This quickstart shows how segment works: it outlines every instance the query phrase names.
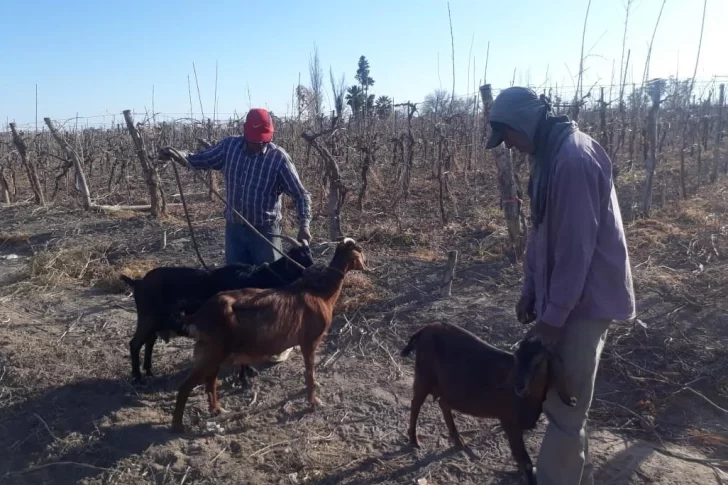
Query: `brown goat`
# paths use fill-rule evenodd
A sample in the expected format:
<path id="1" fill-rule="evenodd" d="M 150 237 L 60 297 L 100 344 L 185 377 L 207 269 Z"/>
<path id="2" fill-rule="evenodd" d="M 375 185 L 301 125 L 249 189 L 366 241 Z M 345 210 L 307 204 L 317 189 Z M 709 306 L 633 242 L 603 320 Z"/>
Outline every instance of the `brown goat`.
<path id="1" fill-rule="evenodd" d="M 401 353 L 403 357 L 416 350 L 415 371 L 408 434 L 411 445 L 419 447 L 416 424 L 420 409 L 428 395 L 432 395 L 440 406 L 452 440 L 461 448 L 464 444 L 455 426 L 452 409 L 472 416 L 498 419 L 508 438 L 511 450 L 521 472 L 529 485 L 536 483 L 532 463 L 524 444 L 522 433 L 535 427 L 542 411 L 542 405 L 550 385 L 555 386 L 563 402 L 569 406 L 575 406 L 577 400 L 568 393 L 562 364 L 536 339 L 523 340 L 514 354 L 499 349 L 485 342 L 466 330 L 448 323 L 432 323 L 422 328 L 413 335 Z"/>
<path id="2" fill-rule="evenodd" d="M 334 306 L 341 292 L 345 275 L 349 270 L 365 270 L 365 259 L 362 248 L 351 238 L 344 238 L 337 246 L 330 265 L 324 267 L 316 265 L 306 269 L 301 277 L 292 284 L 276 289 L 247 289 L 221 292 L 210 299 L 194 314 L 185 318 L 185 328 L 196 341 L 194 352 L 194 367 L 189 377 L 179 388 L 172 424 L 172 431 L 180 432 L 184 430 L 182 419 L 186 402 L 193 388 L 204 381 L 209 407 L 212 412 L 224 412 L 217 399 L 217 375 L 221 365 L 247 365 L 265 361 L 267 357 L 299 344 L 303 355 L 308 399 L 313 409 L 322 403 L 315 395 L 314 360 L 316 349 L 331 325 Z"/>

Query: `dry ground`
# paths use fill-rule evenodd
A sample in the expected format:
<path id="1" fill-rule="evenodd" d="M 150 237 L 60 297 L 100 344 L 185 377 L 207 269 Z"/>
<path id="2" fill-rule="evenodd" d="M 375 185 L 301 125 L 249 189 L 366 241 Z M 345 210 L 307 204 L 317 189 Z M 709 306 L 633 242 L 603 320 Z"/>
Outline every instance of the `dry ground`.
<path id="1" fill-rule="evenodd" d="M 415 453 L 405 446 L 413 362 L 397 355 L 409 335 L 429 320 L 444 319 L 466 327 L 496 345 L 508 348 L 525 331 L 511 316 L 521 269 L 501 256 L 505 240 L 497 212 L 486 214 L 469 225 L 453 223 L 433 236 L 427 230 L 398 232 L 386 226 L 350 234 L 363 242 L 373 272 L 349 276 L 333 327 L 317 355 L 323 410 L 309 414 L 303 395 L 302 357 L 296 351 L 288 362 L 263 370 L 250 392 L 237 389 L 232 368 L 225 371 L 220 389 L 222 403 L 231 413 L 212 419 L 199 388 L 192 394 L 185 416 L 189 431 L 181 437 L 168 432 L 176 390 L 188 370 L 191 345 L 185 338 L 156 344 L 153 377 L 140 386 L 131 383 L 128 346 L 135 324 L 134 304 L 116 278 L 119 271 L 139 275 L 158 264 L 195 264 L 188 232 L 179 213 L 160 223 L 139 215 L 120 213 L 108 216 L 55 207 L 40 209 L 24 204 L 0 207 L 0 451 L 0 483 L 169 484 L 249 483 L 254 484 L 394 484 L 519 484 L 506 441 L 495 422 L 455 416 L 470 451 L 457 453 L 450 448 L 440 410 L 428 401 L 419 420 L 423 450 Z M 726 296 L 728 238 L 726 188 L 713 187 L 709 198 L 697 198 L 677 209 L 665 209 L 652 219 L 627 223 L 641 324 L 615 326 L 605 350 L 589 424 L 599 484 L 725 484 L 728 458 L 728 404 Z M 194 208 L 198 238 L 208 263 L 222 263 L 223 227 L 217 207 L 197 201 Z M 446 249 L 460 248 L 461 257 L 451 299 L 436 297 Z M 526 443 L 535 461 L 544 426 L 542 422 Z M 326 244 L 315 243 L 316 260 L 327 263 L 332 252 Z M 167 230 L 167 248 L 160 249 L 161 231 Z"/>

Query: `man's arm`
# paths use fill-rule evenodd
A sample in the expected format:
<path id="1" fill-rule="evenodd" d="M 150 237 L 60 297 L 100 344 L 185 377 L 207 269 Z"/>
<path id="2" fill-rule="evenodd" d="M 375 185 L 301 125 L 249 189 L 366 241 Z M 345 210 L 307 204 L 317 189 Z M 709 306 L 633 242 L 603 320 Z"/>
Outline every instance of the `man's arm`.
<path id="1" fill-rule="evenodd" d="M 285 151 L 281 149 L 282 157 L 282 161 L 278 177 L 284 192 L 294 199 L 296 206 L 299 223 L 299 228 L 308 228 L 310 224 L 311 214 L 311 200 L 310 195 L 303 186 L 289 155 Z"/>
<path id="2" fill-rule="evenodd" d="M 225 153 L 226 153 L 228 138 L 211 147 L 196 153 L 186 155 L 187 160 L 192 169 L 208 169 L 221 170 L 225 164 Z"/>
<path id="3" fill-rule="evenodd" d="M 541 319 L 545 324 L 561 328 L 581 296 L 596 244 L 600 215 L 599 172 L 597 164 L 590 157 L 563 160 L 552 176 L 552 184 L 550 191 L 553 195 L 550 201 L 553 232 L 554 265 L 551 270 L 548 301 Z"/>

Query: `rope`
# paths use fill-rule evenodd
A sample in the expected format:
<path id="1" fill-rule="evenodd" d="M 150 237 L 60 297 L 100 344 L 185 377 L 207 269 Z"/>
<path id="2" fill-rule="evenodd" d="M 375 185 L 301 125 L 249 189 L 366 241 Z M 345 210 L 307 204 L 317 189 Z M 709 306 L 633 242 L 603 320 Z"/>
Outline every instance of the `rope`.
<path id="1" fill-rule="evenodd" d="M 179 175 L 178 170 L 174 162 L 172 165 L 178 188 L 180 192 L 180 196 L 185 214 L 187 223 L 190 231 L 191 238 L 196 255 L 201 264 L 205 269 L 209 271 L 209 267 L 205 263 L 200 253 L 191 221 L 188 210 L 181 182 Z"/>
<path id="2" fill-rule="evenodd" d="M 303 266 L 274 245 L 273 243 L 262 234 L 250 223 L 233 207 L 228 206 L 227 202 L 211 185 L 208 181 L 201 177 L 193 170 L 193 175 L 198 181 L 202 181 L 204 185 L 236 215 L 240 218 L 247 227 L 283 257 L 300 269 L 305 270 Z M 182 162 L 189 167 L 190 165 L 186 158 L 177 150 L 170 147 L 169 150 L 174 158 Z M 176 175 L 182 201 L 191 231 L 192 228 L 186 206 L 182 194 L 182 190 L 176 167 L 173 166 Z M 195 248 L 197 250 L 195 239 L 192 237 Z"/>

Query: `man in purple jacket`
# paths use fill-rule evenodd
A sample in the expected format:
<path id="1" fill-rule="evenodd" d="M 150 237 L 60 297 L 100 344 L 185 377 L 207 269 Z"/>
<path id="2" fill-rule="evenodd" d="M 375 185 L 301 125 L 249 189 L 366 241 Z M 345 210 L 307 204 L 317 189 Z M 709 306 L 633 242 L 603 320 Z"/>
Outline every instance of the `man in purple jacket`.
<path id="1" fill-rule="evenodd" d="M 538 337 L 561 356 L 577 405 L 573 408 L 566 406 L 552 390 L 544 403 L 544 411 L 549 421 L 538 458 L 536 474 L 539 485 L 591 485 L 593 469 L 588 456 L 588 442 L 585 428 L 599 362 L 609 326 L 614 320 L 629 320 L 635 317 L 634 291 L 628 253 L 619 205 L 612 178 L 612 163 L 603 148 L 565 116 L 554 116 L 546 98 L 527 88 L 512 87 L 502 91 L 493 103 L 490 118 L 492 133 L 485 148 L 492 149 L 504 142 L 507 148 L 513 147 L 531 156 L 531 173 L 529 188 L 531 225 L 524 264 L 524 282 L 515 314 L 522 324 L 537 322 L 525 335 Z"/>

